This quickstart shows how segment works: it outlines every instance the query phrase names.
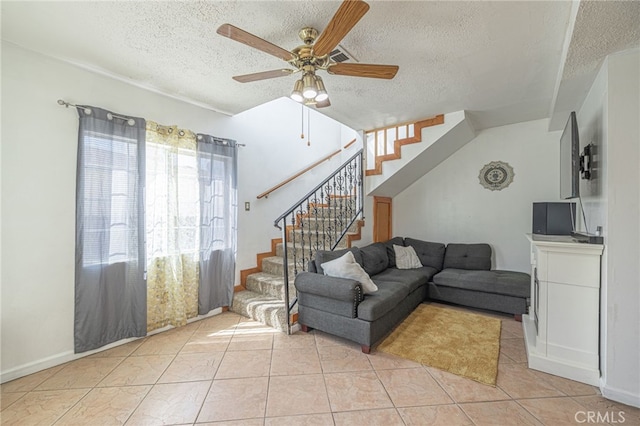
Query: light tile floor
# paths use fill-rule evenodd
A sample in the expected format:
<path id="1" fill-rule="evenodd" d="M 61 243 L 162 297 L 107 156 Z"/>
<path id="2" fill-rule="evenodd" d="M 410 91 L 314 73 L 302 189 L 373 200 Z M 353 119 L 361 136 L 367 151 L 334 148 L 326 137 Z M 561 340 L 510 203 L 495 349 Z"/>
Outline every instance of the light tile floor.
<path id="1" fill-rule="evenodd" d="M 617 424 L 640 425 L 640 410 L 604 399 L 596 388 L 527 368 L 521 324 L 508 317 L 502 317 L 501 351 L 497 387 L 491 387 L 442 371 L 379 352 L 365 355 L 356 344 L 319 332 L 286 335 L 232 313 L 228 312 L 25 377 L 1 385 L 1 425 L 221 425 L 510 425 Z"/>

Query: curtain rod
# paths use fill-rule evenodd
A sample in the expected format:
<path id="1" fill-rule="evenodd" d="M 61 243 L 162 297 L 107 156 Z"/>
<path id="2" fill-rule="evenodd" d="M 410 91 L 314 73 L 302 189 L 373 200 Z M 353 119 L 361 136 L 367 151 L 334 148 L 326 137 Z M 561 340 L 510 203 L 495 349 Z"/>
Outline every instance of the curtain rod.
<path id="1" fill-rule="evenodd" d="M 87 107 L 83 107 L 63 100 L 58 98 L 57 102 L 58 104 L 67 108 L 72 107 L 79 108 L 83 108 L 87 115 L 91 114 L 91 109 Z M 108 113 L 113 117 L 118 118 L 124 120 L 128 122 L 128 124 L 132 125 L 135 123 L 132 123 L 133 119 L 129 117 L 122 116 L 111 113 Z M 246 144 L 236 143 L 236 147 L 246 147 Z M 217 141 L 222 141 L 225 139 L 213 137 Z"/>
<path id="2" fill-rule="evenodd" d="M 81 106 L 67 102 L 61 99 L 57 101 L 58 104 L 67 108 L 71 106 L 76 108 L 84 110 L 85 114 L 90 115 L 92 112 L 90 108 Z M 127 117 L 111 113 L 108 113 L 107 117 L 110 119 L 114 118 L 118 118 L 128 122 L 128 124 L 132 126 L 135 124 L 135 120 L 131 117 Z"/>

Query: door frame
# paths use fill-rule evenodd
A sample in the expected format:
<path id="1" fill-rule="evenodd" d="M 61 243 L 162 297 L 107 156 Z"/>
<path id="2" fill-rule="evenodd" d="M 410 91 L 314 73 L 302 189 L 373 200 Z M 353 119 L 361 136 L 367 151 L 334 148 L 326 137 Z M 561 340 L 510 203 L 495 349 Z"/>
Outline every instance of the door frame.
<path id="1" fill-rule="evenodd" d="M 373 241 L 376 242 L 386 241 L 391 238 L 393 234 L 392 229 L 392 198 L 388 197 L 373 196 Z M 389 213 L 388 218 L 388 237 L 380 235 L 378 229 L 378 204 L 388 204 Z"/>

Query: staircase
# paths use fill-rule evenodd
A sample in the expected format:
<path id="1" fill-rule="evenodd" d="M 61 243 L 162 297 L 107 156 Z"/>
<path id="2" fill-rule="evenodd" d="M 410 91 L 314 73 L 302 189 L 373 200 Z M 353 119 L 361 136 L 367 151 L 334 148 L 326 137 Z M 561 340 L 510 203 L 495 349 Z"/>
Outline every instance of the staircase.
<path id="1" fill-rule="evenodd" d="M 420 177 L 427 173 L 476 136 L 475 132 L 464 111 L 460 111 L 399 125 L 366 131 L 367 165 L 363 164 L 363 154 L 361 150 L 275 221 L 275 226 L 283 230 L 283 239 L 272 241 L 272 251 L 257 255 L 257 267 L 241 272 L 241 291 L 236 293 L 230 310 L 288 333 L 297 319 L 297 298 L 293 282 L 296 274 L 307 269 L 307 264 L 317 250 L 329 250 L 350 247 L 352 241 L 360 238 L 360 228 L 365 224 L 362 219 L 364 191 L 364 174 L 368 177 L 366 196 L 392 197 L 401 192 Z"/>
<path id="2" fill-rule="evenodd" d="M 290 334 L 292 325 L 297 321 L 297 297 L 294 284 L 295 276 L 300 272 L 308 270 L 308 265 L 318 250 L 332 250 L 350 247 L 352 240 L 359 239 L 360 229 L 363 225 L 363 152 L 361 149 L 273 222 L 284 234 L 281 241 L 272 241 L 272 252 L 257 255 L 257 267 L 247 271 L 241 271 L 241 282 L 243 290 L 234 294 L 231 310 Z"/>
<path id="3" fill-rule="evenodd" d="M 259 266 L 250 271 L 242 285 L 245 289 L 234 294 L 231 311 L 260 322 L 287 333 L 287 326 L 284 287 L 284 243 L 280 239 L 272 241 L 273 252 L 258 255 Z M 336 207 L 342 205 L 342 210 L 335 207 L 321 206 L 317 207 L 318 215 L 299 218 L 299 226 L 287 228 L 288 242 L 287 246 L 288 256 L 289 295 L 292 301 L 296 296 L 294 284 L 295 273 L 306 270 L 302 263 L 311 258 L 317 249 L 322 249 L 324 241 L 331 240 L 331 235 L 327 230 L 331 228 L 336 216 L 340 217 L 344 213 L 349 202 L 335 203 Z M 348 228 L 346 235 L 337 245 L 336 249 L 351 247 L 351 242 L 360 238 L 360 228 L 364 225 L 364 221 L 358 220 Z M 297 317 L 297 304 L 291 312 L 294 322 Z"/>

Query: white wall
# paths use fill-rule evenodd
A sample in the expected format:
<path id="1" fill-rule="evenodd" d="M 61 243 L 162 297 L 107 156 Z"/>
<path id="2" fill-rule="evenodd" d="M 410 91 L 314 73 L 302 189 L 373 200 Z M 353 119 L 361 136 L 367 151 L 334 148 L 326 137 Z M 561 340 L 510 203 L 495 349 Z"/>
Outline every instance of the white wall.
<path id="1" fill-rule="evenodd" d="M 607 177 L 608 163 L 607 153 L 608 145 L 608 104 L 607 100 L 608 92 L 608 59 L 606 59 L 581 107 L 577 112 L 580 142 L 580 152 L 590 143 L 594 145 L 593 176 L 591 180 L 580 180 L 580 192 L 586 220 L 586 228 L 582 216 L 578 216 L 578 230 L 586 232 L 587 227 L 592 233 L 596 226 L 603 226 L 602 233 L 606 240 L 608 234 L 607 195 L 608 181 Z M 608 357 L 606 348 L 607 328 L 607 315 L 602 314 L 600 318 L 600 367 L 603 383 L 606 382 Z M 601 261 L 601 311 L 605 313 L 607 304 L 608 246 L 608 240 L 604 248 Z"/>
<path id="2" fill-rule="evenodd" d="M 559 165 L 558 156 L 560 132 L 547 132 L 548 120 L 537 120 L 483 130 L 477 137 L 393 199 L 393 234 L 444 243 L 457 242 L 483 242 L 491 244 L 494 254 L 493 268 L 530 272 L 529 245 L 524 234 L 532 231 L 532 203 L 540 201 L 559 201 Z M 478 176 L 482 167 L 492 161 L 505 161 L 513 167 L 515 174 L 514 183 L 501 191 L 490 191 L 480 185 Z"/>
<path id="3" fill-rule="evenodd" d="M 603 65 L 593 85 L 578 114 L 581 142 L 581 146 L 592 141 L 597 147 L 598 172 L 594 181 L 581 183 L 587 223 L 591 232 L 596 225 L 604 226 L 605 248 L 602 262 L 601 299 L 601 338 L 602 392 L 605 397 L 640 407 L 640 363 L 637 358 L 640 351 L 640 317 L 638 307 L 640 303 L 640 173 L 640 123 L 640 51 L 637 49 L 609 56 Z"/>
<path id="4" fill-rule="evenodd" d="M 315 112 L 311 114 L 311 148 L 300 137 L 300 106 L 285 99 L 265 106 L 260 112 L 249 112 L 233 118 L 119 81 L 3 42 L 2 47 L 2 119 L 1 216 L 2 220 L 1 275 L 1 350 L 0 381 L 4 381 L 73 359 L 73 330 L 76 156 L 78 120 L 76 111 L 59 106 L 56 102 L 59 98 L 74 103 L 86 103 L 128 115 L 139 116 L 165 124 L 173 124 L 196 131 L 236 140 L 247 145 L 239 151 L 239 202 L 238 269 L 255 266 L 255 253 L 270 249 L 269 240 L 275 231 L 271 223 L 287 206 L 288 198 L 275 194 L 268 200 L 255 201 L 256 195 L 326 153 L 344 145 L 355 132 Z M 243 212 L 244 200 L 253 202 L 251 212 Z M 297 197 L 310 188 L 304 187 L 288 197 Z M 336 158 L 332 161 L 336 164 L 342 159 Z"/>
<path id="5" fill-rule="evenodd" d="M 143 117 L 223 137 L 234 137 L 229 132 L 229 117 L 153 93 L 22 49 L 7 43 L 2 44 L 2 254 L 1 371 L 3 380 L 16 374 L 23 374 L 70 359 L 73 349 L 73 330 L 76 156 L 78 119 L 76 111 L 59 106 L 56 101 L 61 98 L 71 102 L 91 104 L 125 114 Z"/>
<path id="6" fill-rule="evenodd" d="M 626 394 L 636 406 L 640 406 L 640 316 L 639 312 L 640 296 L 640 202 L 638 190 L 640 186 L 640 59 L 640 51 L 609 56 L 608 133 L 608 162 L 607 175 L 609 188 L 607 197 L 608 235 L 607 321 L 607 373 L 605 391 Z"/>

